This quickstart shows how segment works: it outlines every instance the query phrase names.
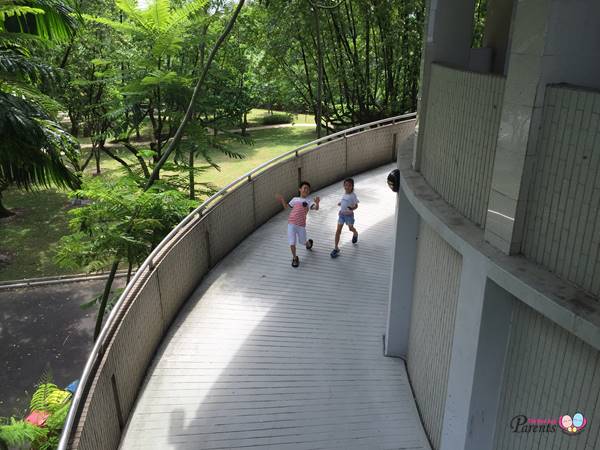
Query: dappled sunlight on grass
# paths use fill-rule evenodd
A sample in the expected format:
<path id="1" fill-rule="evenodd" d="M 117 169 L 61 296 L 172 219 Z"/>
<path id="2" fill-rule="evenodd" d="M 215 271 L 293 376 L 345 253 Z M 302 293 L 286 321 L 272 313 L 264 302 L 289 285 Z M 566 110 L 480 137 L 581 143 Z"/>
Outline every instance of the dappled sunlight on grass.
<path id="1" fill-rule="evenodd" d="M 8 263 L 0 266 L 0 281 L 63 274 L 70 272 L 56 266 L 53 260 L 51 248 L 53 244 L 68 232 L 68 218 L 66 214 L 68 200 L 66 192 L 54 190 L 44 190 L 29 192 L 10 190 L 3 194 L 6 206 L 14 212 L 15 216 L 0 220 L 0 254 L 8 258 Z"/>
<path id="2" fill-rule="evenodd" d="M 4 193 L 5 205 L 17 214 L 7 219 L 0 220 L 0 281 L 66 274 L 73 272 L 57 266 L 54 261 L 54 248 L 59 239 L 68 233 L 68 199 L 67 192 L 52 189 L 29 192 L 10 190 Z M 310 127 L 289 127 L 264 130 L 248 131 L 253 144 L 243 144 L 232 139 L 226 142 L 228 150 L 245 155 L 243 159 L 233 159 L 214 150 L 210 156 L 220 167 L 221 171 L 211 168 L 196 177 L 197 182 L 210 183 L 218 187 L 222 187 L 266 161 L 316 138 L 315 130 Z M 122 167 L 118 162 L 103 154 L 101 161 L 102 174 L 118 175 Z M 128 152 L 115 150 L 122 157 L 130 161 Z M 92 160 L 86 172 L 92 173 L 96 166 Z M 202 166 L 207 164 L 199 159 L 196 164 Z"/>

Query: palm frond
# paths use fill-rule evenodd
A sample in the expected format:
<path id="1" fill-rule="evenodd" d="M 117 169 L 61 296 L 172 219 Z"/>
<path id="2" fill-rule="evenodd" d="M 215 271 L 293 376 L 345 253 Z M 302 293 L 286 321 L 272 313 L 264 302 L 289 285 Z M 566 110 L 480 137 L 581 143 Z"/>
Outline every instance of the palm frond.
<path id="1" fill-rule="evenodd" d="M 19 79 L 26 79 L 34 83 L 41 82 L 49 82 L 56 79 L 56 70 L 48 65 L 30 57 L 26 49 L 19 46 L 15 46 L 11 48 L 0 48 L 0 80 L 10 79 L 14 80 Z"/>
<path id="2" fill-rule="evenodd" d="M 46 186 L 55 185 L 63 187 L 76 188 L 79 184 L 79 178 L 66 167 L 63 158 L 73 159 L 78 151 L 78 144 L 72 137 L 57 124 L 51 120 L 39 106 L 24 99 L 6 92 L 0 91 L 0 157 L 0 179 L 13 183 L 19 188 L 29 189 L 37 185 Z"/>
<path id="3" fill-rule="evenodd" d="M 204 148 L 200 150 L 199 154 L 202 156 L 203 160 L 218 171 L 221 171 L 221 167 L 213 160 L 209 152 L 206 148 Z"/>
<path id="4" fill-rule="evenodd" d="M 55 117 L 62 110 L 64 110 L 60 103 L 48 96 L 44 94 L 34 87 L 29 84 L 18 81 L 13 81 L 5 80 L 2 87 L 3 91 L 24 99 L 36 105 L 51 117 Z"/>
<path id="5" fill-rule="evenodd" d="M 6 30 L 35 35 L 45 40 L 64 42 L 68 40 L 72 35 L 73 31 L 77 26 L 76 19 L 73 14 L 73 10 L 66 2 L 59 0 L 1 0 L 0 7 L 4 9 L 4 14 L 0 8 L 0 31 Z M 13 23 L 9 22 L 12 18 Z"/>

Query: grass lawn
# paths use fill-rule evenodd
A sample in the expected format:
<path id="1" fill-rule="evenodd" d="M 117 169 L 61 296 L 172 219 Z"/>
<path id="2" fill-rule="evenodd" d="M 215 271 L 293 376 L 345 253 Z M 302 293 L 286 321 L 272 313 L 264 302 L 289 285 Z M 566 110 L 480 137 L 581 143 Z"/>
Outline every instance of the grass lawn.
<path id="1" fill-rule="evenodd" d="M 262 120 L 265 116 L 269 115 L 269 111 L 265 109 L 260 109 L 256 108 L 251 110 L 247 115 L 248 125 L 249 128 L 263 126 Z M 307 124 L 314 125 L 314 115 L 308 114 L 293 114 L 294 119 L 293 124 Z M 140 134 L 140 138 L 142 141 L 151 139 L 152 131 L 149 124 L 146 124 L 141 127 Z M 91 139 L 88 137 L 80 137 L 78 139 L 81 144 L 91 144 Z M 273 110 L 272 114 L 286 114 L 285 112 Z"/>
<path id="2" fill-rule="evenodd" d="M 16 212 L 16 216 L 0 220 L 0 281 L 65 274 L 69 273 L 54 264 L 52 248 L 59 239 L 68 232 L 67 218 L 68 199 L 66 193 L 53 190 L 26 192 L 11 190 L 3 194 L 6 206 Z M 244 154 L 245 158 L 240 160 L 229 158 L 219 153 L 213 154 L 213 159 L 219 164 L 221 171 L 210 168 L 205 174 L 200 176 L 198 181 L 209 182 L 222 187 L 262 163 L 282 153 L 315 139 L 316 135 L 314 129 L 307 127 L 290 127 L 251 131 L 252 146 L 233 141 L 228 143 L 230 150 Z M 108 172 L 120 167 L 117 162 L 107 157 L 102 158 L 102 168 Z M 126 152 L 118 152 L 123 157 Z M 8 256 L 8 263 L 3 262 Z M 203 165 L 200 160 L 197 165 Z"/>
<path id="3" fill-rule="evenodd" d="M 265 130 L 249 131 L 253 144 L 249 146 L 238 143 L 230 143 L 230 148 L 235 151 L 244 154 L 245 158 L 241 160 L 235 160 L 219 153 L 211 155 L 222 171 L 211 169 L 200 177 L 201 181 L 213 183 L 217 186 L 222 187 L 251 170 L 255 167 L 285 152 L 317 138 L 316 133 L 311 127 L 292 127 L 290 128 L 280 128 Z"/>
<path id="4" fill-rule="evenodd" d="M 70 272 L 60 268 L 54 263 L 52 247 L 60 238 L 68 232 L 67 218 L 66 213 L 68 201 L 66 193 L 54 190 L 47 190 L 32 192 L 9 190 L 3 194 L 6 206 L 15 212 L 15 216 L 0 220 L 0 281 L 65 274 Z"/>
<path id="5" fill-rule="evenodd" d="M 263 126 L 262 118 L 268 115 L 269 111 L 265 109 L 259 109 L 257 108 L 250 111 L 247 116 L 247 119 L 249 127 L 259 126 Z M 308 114 L 294 114 L 294 123 L 299 124 L 315 124 L 314 119 L 314 115 Z M 285 114 L 285 112 L 272 110 L 273 114 Z"/>

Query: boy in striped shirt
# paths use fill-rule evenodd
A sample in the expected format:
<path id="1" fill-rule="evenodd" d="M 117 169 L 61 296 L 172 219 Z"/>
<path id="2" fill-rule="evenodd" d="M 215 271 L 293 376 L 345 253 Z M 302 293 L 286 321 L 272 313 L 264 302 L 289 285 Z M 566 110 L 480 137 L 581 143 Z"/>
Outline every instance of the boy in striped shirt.
<path id="1" fill-rule="evenodd" d="M 277 200 L 281 203 L 284 209 L 292 208 L 288 218 L 288 240 L 293 258 L 292 261 L 292 267 L 299 267 L 299 259 L 296 253 L 296 244 L 298 240 L 300 244 L 305 245 L 307 250 L 312 249 L 314 243 L 312 239 L 306 239 L 306 217 L 309 210 L 319 210 L 320 197 L 317 197 L 313 200 L 310 196 L 311 185 L 304 180 L 299 187 L 299 196 L 292 198 L 287 204 L 281 194 L 276 195 Z"/>

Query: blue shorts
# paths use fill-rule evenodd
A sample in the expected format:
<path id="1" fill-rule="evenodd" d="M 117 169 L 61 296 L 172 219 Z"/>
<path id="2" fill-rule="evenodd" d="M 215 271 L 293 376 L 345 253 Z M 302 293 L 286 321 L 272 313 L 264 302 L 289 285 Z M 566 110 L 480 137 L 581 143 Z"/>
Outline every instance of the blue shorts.
<path id="1" fill-rule="evenodd" d="M 338 224 L 343 225 L 345 224 L 350 225 L 354 225 L 355 222 L 354 215 L 340 215 L 342 214 L 338 215 Z"/>

